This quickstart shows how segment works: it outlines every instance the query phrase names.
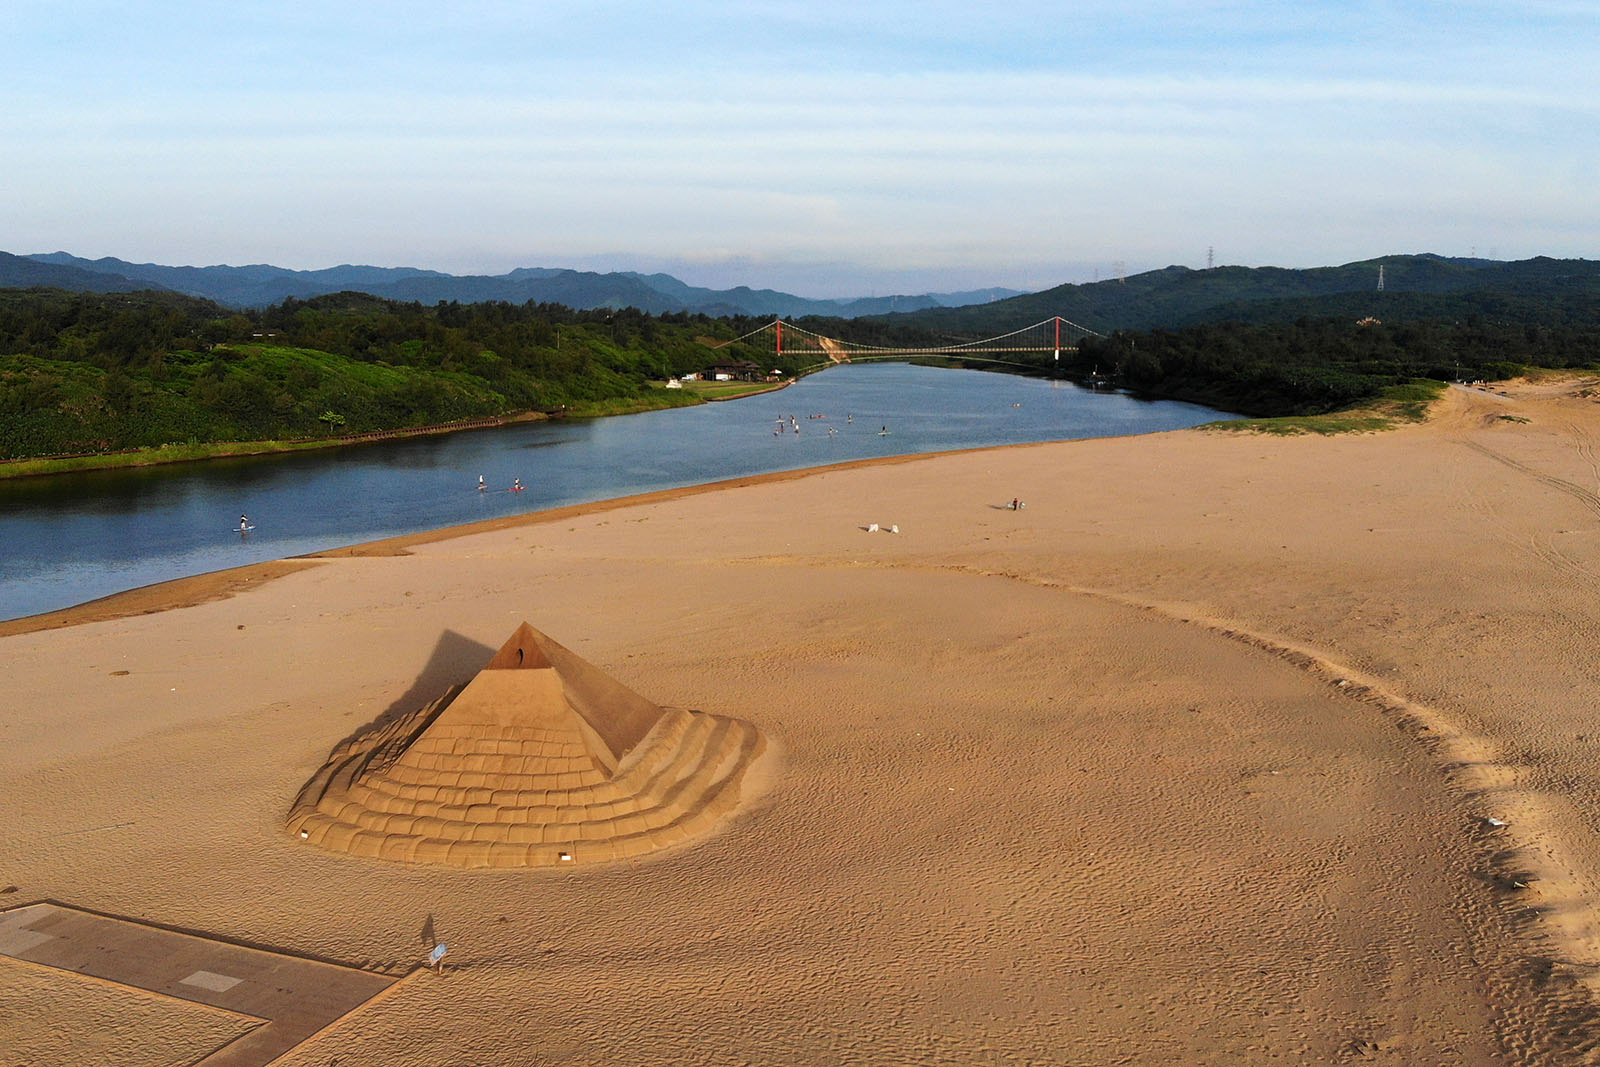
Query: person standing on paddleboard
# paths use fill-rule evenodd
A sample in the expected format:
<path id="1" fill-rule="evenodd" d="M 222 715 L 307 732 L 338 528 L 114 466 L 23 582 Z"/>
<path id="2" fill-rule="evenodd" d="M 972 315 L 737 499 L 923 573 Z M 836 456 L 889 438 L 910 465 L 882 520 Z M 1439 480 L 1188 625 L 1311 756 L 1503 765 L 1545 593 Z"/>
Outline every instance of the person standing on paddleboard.
<path id="1" fill-rule="evenodd" d="M 247 532 L 249 528 L 249 521 L 246 514 L 241 514 L 239 524 L 239 529 L 241 533 Z"/>

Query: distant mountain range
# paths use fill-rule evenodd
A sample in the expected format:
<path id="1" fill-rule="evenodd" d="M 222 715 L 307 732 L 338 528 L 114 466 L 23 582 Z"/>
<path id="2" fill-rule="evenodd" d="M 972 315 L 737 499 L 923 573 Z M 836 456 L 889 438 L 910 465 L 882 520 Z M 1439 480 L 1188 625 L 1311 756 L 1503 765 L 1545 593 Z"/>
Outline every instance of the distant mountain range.
<path id="1" fill-rule="evenodd" d="M 1221 321 L 1254 323 L 1291 322 L 1300 317 L 1461 318 L 1475 314 L 1501 321 L 1559 324 L 1600 322 L 1600 261 L 1541 258 L 1510 262 L 1421 254 L 1386 256 L 1339 266 L 1304 269 L 1224 267 L 1202 270 L 1171 266 L 1118 280 L 1066 285 L 979 306 L 931 309 L 873 319 L 888 325 L 910 325 L 981 336 L 1018 328 L 1057 315 L 1098 332 L 1162 328 Z"/>
<path id="2" fill-rule="evenodd" d="M 252 307 L 352 290 L 403 302 L 547 302 L 581 309 L 633 307 L 654 314 L 824 316 L 921 327 L 974 336 L 1001 333 L 1058 315 L 1098 332 L 1163 328 L 1218 321 L 1285 322 L 1301 317 L 1465 318 L 1477 314 L 1497 321 L 1551 324 L 1600 323 L 1600 261 L 1539 258 L 1511 262 L 1421 254 L 1393 255 L 1335 266 L 1304 269 L 1228 267 L 1200 270 L 1176 266 L 1092 284 L 1068 284 L 1032 294 L 997 288 L 964 292 L 818 301 L 771 290 L 701 288 L 665 274 L 583 272 L 558 268 L 522 268 L 497 276 L 458 276 L 422 269 L 347 265 L 301 272 L 269 265 L 184 267 L 132 263 L 114 258 L 90 260 L 59 252 L 25 257 L 0 252 L 0 287 L 45 286 L 84 291 L 169 290 L 234 307 Z"/>
<path id="3" fill-rule="evenodd" d="M 302 299 L 342 291 L 357 291 L 392 300 L 433 304 L 443 301 L 470 303 L 491 301 L 556 303 L 579 309 L 634 307 L 653 314 L 684 312 L 724 315 L 834 316 L 846 318 L 941 307 L 955 307 L 1020 295 L 1018 290 L 995 288 L 963 292 L 818 301 L 772 290 L 733 289 L 715 290 L 693 286 L 667 274 L 599 273 L 557 268 L 520 268 L 499 276 L 459 276 L 423 269 L 344 265 L 310 272 L 265 265 L 192 267 L 134 263 L 110 257 L 90 260 L 62 252 L 22 256 L 0 253 L 0 287 L 50 286 L 79 291 L 117 292 L 144 289 L 166 289 L 236 307 L 262 307 L 293 297 Z"/>

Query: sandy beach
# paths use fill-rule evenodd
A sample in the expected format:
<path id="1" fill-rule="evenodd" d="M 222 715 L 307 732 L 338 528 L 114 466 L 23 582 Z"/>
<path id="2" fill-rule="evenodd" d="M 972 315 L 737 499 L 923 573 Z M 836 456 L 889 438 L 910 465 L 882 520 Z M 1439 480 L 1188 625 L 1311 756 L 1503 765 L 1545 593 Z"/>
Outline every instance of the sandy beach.
<path id="1" fill-rule="evenodd" d="M 178 582 L 1 628 L 0 909 L 45 900 L 398 975 L 416 970 L 436 940 L 449 942 L 451 968 L 413 976 L 276 1061 L 294 1067 L 418 1064 L 1571 1064 L 1600 1058 L 1600 457 L 1595 381 L 1553 380 L 1447 393 L 1427 423 L 1376 435 L 1275 437 L 1203 430 L 902 459 L 569 509 Z M 470 678 L 525 620 L 654 702 L 752 722 L 770 745 L 740 807 L 711 837 L 641 859 L 559 870 L 469 870 L 368 860 L 310 847 L 283 829 L 291 802 L 337 744 L 384 715 L 416 709 Z M 190 1064 L 233 1035 L 236 1024 L 200 1009 L 0 957 L 0 1064 Z"/>

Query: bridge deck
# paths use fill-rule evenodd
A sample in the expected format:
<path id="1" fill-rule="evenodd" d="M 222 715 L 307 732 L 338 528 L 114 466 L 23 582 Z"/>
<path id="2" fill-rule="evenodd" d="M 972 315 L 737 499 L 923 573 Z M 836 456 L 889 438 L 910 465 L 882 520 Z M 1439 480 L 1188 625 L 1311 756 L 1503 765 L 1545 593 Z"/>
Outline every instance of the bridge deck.
<path id="1" fill-rule="evenodd" d="M 1002 347 L 994 346 L 972 347 L 940 347 L 895 349 L 875 348 L 852 349 L 848 343 L 841 342 L 829 347 L 814 349 L 810 347 L 795 346 L 786 348 L 786 352 L 816 352 L 848 358 L 852 357 L 918 355 L 938 355 L 1043 353 L 1076 351 L 1076 346 L 1071 345 L 1034 347 Z"/>

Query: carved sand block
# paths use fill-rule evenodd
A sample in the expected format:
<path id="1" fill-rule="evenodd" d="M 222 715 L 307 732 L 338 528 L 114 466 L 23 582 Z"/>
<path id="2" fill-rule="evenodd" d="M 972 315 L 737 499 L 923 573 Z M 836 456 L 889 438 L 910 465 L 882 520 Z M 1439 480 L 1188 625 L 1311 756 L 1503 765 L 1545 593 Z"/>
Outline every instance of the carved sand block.
<path id="1" fill-rule="evenodd" d="M 636 857 L 703 835 L 738 806 L 746 773 L 766 747 L 755 727 L 741 720 L 655 705 L 524 622 L 473 681 L 410 715 L 375 726 L 335 749 L 322 769 L 304 786 L 287 819 L 288 831 L 319 846 L 368 858 L 469 867 L 559 866 Z"/>

